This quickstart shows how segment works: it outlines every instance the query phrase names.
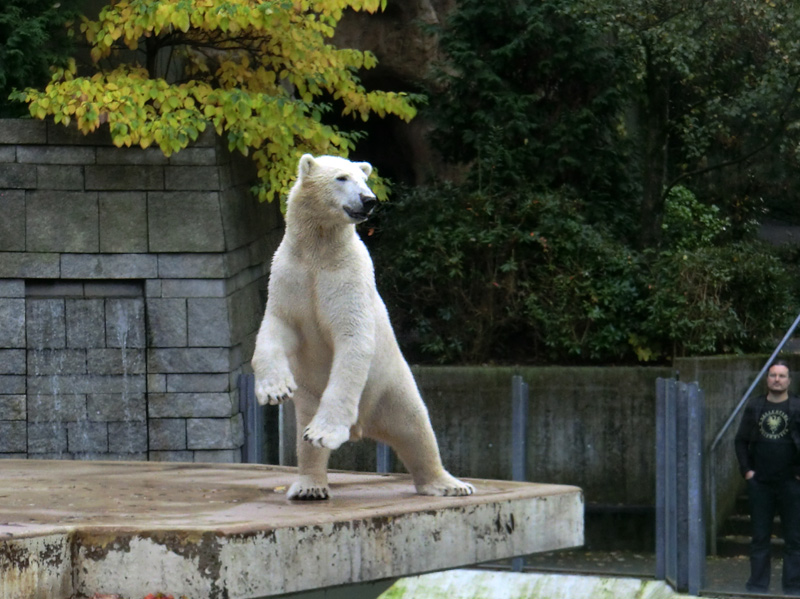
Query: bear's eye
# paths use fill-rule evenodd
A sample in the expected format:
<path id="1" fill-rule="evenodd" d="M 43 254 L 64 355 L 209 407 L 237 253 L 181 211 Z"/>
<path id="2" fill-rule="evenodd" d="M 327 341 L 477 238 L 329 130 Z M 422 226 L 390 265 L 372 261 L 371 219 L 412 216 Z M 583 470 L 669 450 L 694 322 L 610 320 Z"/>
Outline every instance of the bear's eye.
<path id="1" fill-rule="evenodd" d="M 336 178 L 337 181 L 341 181 L 343 182 L 348 180 L 348 176 L 346 175 L 341 175 Z"/>

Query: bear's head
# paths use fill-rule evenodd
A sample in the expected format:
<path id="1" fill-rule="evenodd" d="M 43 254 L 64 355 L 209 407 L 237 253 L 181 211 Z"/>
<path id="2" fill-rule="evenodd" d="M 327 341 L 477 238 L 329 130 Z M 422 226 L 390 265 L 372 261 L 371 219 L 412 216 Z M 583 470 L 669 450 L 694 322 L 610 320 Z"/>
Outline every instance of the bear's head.
<path id="1" fill-rule="evenodd" d="M 373 169 L 368 162 L 354 162 L 337 156 L 324 156 L 314 157 L 307 153 L 300 158 L 298 169 L 298 177 L 289 199 L 289 206 L 297 202 L 301 203 L 304 210 L 313 210 L 315 215 L 324 219 L 329 223 L 354 224 L 366 221 L 378 203 L 376 197 L 366 182 Z"/>

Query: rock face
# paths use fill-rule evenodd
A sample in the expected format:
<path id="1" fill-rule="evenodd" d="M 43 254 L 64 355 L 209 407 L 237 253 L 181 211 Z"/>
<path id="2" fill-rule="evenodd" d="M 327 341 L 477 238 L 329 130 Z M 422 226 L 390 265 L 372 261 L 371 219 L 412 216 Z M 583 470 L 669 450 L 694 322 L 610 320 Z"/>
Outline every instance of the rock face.
<path id="1" fill-rule="evenodd" d="M 424 31 L 424 26 L 440 24 L 455 4 L 455 0 L 389 0 L 385 11 L 373 14 L 349 12 L 340 22 L 334 41 L 337 45 L 371 51 L 378 59 L 377 68 L 361 74 L 366 87 L 394 91 L 420 92 L 425 78 L 429 75 L 432 64 L 439 58 L 438 43 L 434 36 Z M 372 118 L 364 127 L 370 137 L 359 143 L 354 159 L 369 160 L 385 176 L 399 182 L 420 184 L 441 170 L 441 162 L 426 140 L 430 125 L 419 115 L 410 124 L 391 117 L 386 119 Z"/>

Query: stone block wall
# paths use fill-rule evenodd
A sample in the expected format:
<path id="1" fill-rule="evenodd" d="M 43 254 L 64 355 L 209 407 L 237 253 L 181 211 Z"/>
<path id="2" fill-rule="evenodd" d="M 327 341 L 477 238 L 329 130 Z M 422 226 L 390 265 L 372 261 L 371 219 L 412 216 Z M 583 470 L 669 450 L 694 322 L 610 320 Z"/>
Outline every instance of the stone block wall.
<path id="1" fill-rule="evenodd" d="M 213 134 L 204 135 L 194 146 L 167 158 L 158 149 L 114 148 L 105 132 L 87 136 L 60 125 L 30 120 L 0 120 L 0 299 L 0 457 L 49 457 L 240 462 L 243 428 L 236 387 L 237 375 L 247 368 L 264 305 L 269 261 L 283 231 L 280 213 L 276 204 L 260 204 L 249 192 L 255 172 L 246 160 L 228 153 Z"/>

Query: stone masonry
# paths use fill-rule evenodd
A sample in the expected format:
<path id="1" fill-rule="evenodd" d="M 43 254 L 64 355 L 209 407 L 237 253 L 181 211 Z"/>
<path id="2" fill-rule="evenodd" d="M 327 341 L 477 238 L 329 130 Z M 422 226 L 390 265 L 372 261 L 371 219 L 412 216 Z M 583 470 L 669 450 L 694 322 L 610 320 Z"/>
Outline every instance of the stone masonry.
<path id="1" fill-rule="evenodd" d="M 86 136 L 60 125 L 30 120 L 0 120 L 0 305 L 0 457 L 157 460 L 223 462 L 240 462 L 244 428 L 236 388 L 237 375 L 247 370 L 264 304 L 269 261 L 283 229 L 276 204 L 260 204 L 249 191 L 255 173 L 245 159 L 229 154 L 213 134 L 204 135 L 195 145 L 167 158 L 158 149 L 116 148 L 104 132 Z"/>

